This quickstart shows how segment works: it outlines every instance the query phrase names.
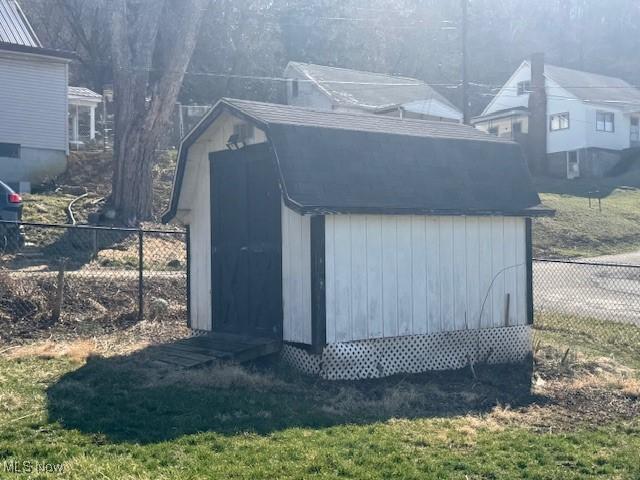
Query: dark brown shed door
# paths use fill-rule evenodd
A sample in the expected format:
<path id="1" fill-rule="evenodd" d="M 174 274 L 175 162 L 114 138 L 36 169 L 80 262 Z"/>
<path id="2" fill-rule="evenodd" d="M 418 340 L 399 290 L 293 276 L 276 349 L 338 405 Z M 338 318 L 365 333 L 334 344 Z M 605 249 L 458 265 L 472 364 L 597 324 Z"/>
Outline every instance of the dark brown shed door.
<path id="1" fill-rule="evenodd" d="M 267 146 L 263 144 L 246 147 L 236 151 L 217 152 L 211 155 L 212 269 L 213 330 L 219 332 L 281 339 L 283 315 L 282 311 L 281 224 L 281 200 L 277 174 L 273 160 Z"/>

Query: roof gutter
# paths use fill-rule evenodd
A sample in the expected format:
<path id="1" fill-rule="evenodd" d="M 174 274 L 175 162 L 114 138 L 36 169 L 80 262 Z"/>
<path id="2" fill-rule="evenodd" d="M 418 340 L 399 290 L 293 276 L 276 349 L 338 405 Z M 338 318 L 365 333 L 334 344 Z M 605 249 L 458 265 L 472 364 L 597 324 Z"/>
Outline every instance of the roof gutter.
<path id="1" fill-rule="evenodd" d="M 0 42 L 0 51 L 6 51 L 14 53 L 20 53 L 37 56 L 60 59 L 68 61 L 77 60 L 78 58 L 77 54 L 73 52 L 30 46 L 16 44 L 5 42 Z"/>

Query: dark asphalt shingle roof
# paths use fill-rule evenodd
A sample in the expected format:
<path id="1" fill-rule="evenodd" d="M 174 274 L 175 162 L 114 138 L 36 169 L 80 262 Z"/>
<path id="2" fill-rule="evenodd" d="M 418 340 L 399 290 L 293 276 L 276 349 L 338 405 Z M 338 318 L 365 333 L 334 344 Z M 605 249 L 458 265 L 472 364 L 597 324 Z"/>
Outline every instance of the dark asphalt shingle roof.
<path id="1" fill-rule="evenodd" d="M 429 85 L 417 79 L 386 74 L 297 62 L 289 62 L 289 66 L 295 69 L 315 84 L 338 105 L 355 106 L 368 110 L 375 111 L 393 108 L 414 101 L 435 99 L 457 111 L 458 109 L 451 102 Z"/>
<path id="2" fill-rule="evenodd" d="M 306 108 L 230 99 L 223 99 L 182 142 L 171 205 L 163 220 L 168 222 L 176 213 L 188 149 L 224 110 L 255 123 L 266 132 L 279 169 L 284 199 L 288 206 L 302 214 L 345 213 L 386 213 L 498 215 L 533 215 L 548 212 L 539 208 L 540 200 L 533 186 L 521 148 L 518 144 L 486 134 L 468 126 L 388 117 L 315 111 Z"/>
<path id="3" fill-rule="evenodd" d="M 277 159 L 285 192 L 294 209 L 303 214 L 323 213 L 370 213 L 463 214 L 483 213 L 520 214 L 529 208 L 539 205 L 540 200 L 531 183 L 520 146 L 509 143 L 470 141 L 452 138 L 408 136 L 371 132 L 340 130 L 277 124 L 269 128 L 269 138 Z"/>

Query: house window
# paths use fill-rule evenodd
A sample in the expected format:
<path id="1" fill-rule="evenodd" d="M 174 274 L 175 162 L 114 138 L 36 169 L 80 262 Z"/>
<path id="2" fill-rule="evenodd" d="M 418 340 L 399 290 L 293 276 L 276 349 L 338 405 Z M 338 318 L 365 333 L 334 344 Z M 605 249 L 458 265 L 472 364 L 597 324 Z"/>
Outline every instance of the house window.
<path id="1" fill-rule="evenodd" d="M 563 113 L 559 114 L 554 114 L 550 116 L 550 131 L 556 131 L 560 130 L 569 129 L 570 123 L 570 118 L 569 113 Z"/>
<path id="2" fill-rule="evenodd" d="M 615 130 L 615 114 L 610 112 L 598 111 L 596 114 L 596 130 L 600 132 L 604 132 L 613 133 Z"/>
<path id="3" fill-rule="evenodd" d="M 517 95 L 519 96 L 527 94 L 531 92 L 531 82 L 529 81 L 522 81 L 517 83 Z"/>
<path id="4" fill-rule="evenodd" d="M 488 133 L 492 135 L 498 136 L 499 134 L 499 128 L 497 127 L 492 127 L 488 129 Z"/>
<path id="5" fill-rule="evenodd" d="M 294 79 L 292 82 L 292 97 L 298 97 L 299 93 L 299 84 L 297 79 Z"/>
<path id="6" fill-rule="evenodd" d="M 0 143 L 0 157 L 15 158 L 20 158 L 20 151 L 21 149 L 20 144 L 8 143 Z"/>

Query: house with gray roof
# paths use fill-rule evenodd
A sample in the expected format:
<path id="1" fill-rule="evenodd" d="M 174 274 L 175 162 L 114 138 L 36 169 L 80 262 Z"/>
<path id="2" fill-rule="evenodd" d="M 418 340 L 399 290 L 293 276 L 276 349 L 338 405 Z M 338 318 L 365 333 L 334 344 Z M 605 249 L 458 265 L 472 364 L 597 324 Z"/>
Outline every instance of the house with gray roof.
<path id="1" fill-rule="evenodd" d="M 479 117 L 474 118 L 472 122 L 477 128 L 501 137 L 517 140 L 530 150 L 532 141 L 542 143 L 546 151 L 546 163 L 538 173 L 566 178 L 589 177 L 600 177 L 611 173 L 622 159 L 640 145 L 640 90 L 622 79 L 548 64 L 542 62 L 538 69 L 532 67 L 532 60 L 524 61 L 497 93 Z M 544 110 L 535 116 L 532 107 L 532 97 L 542 95 L 542 102 L 533 102 Z M 532 140 L 530 132 L 535 121 L 539 123 L 537 131 L 543 133 Z M 535 82 L 533 70 L 540 72 L 540 90 L 532 86 Z"/>
<path id="2" fill-rule="evenodd" d="M 292 105 L 338 111 L 345 111 L 374 114 L 379 114 L 429 120 L 461 122 L 463 115 L 455 105 L 429 85 L 417 79 L 363 71 L 297 62 L 288 62 L 284 75 L 287 80 L 287 103 Z"/>
<path id="3" fill-rule="evenodd" d="M 74 55 L 65 52 L 44 48 L 16 0 L 0 0 L 0 180 L 15 185 L 22 191 L 28 190 L 30 183 L 37 183 L 62 173 L 66 167 L 68 147 L 68 66 Z"/>

